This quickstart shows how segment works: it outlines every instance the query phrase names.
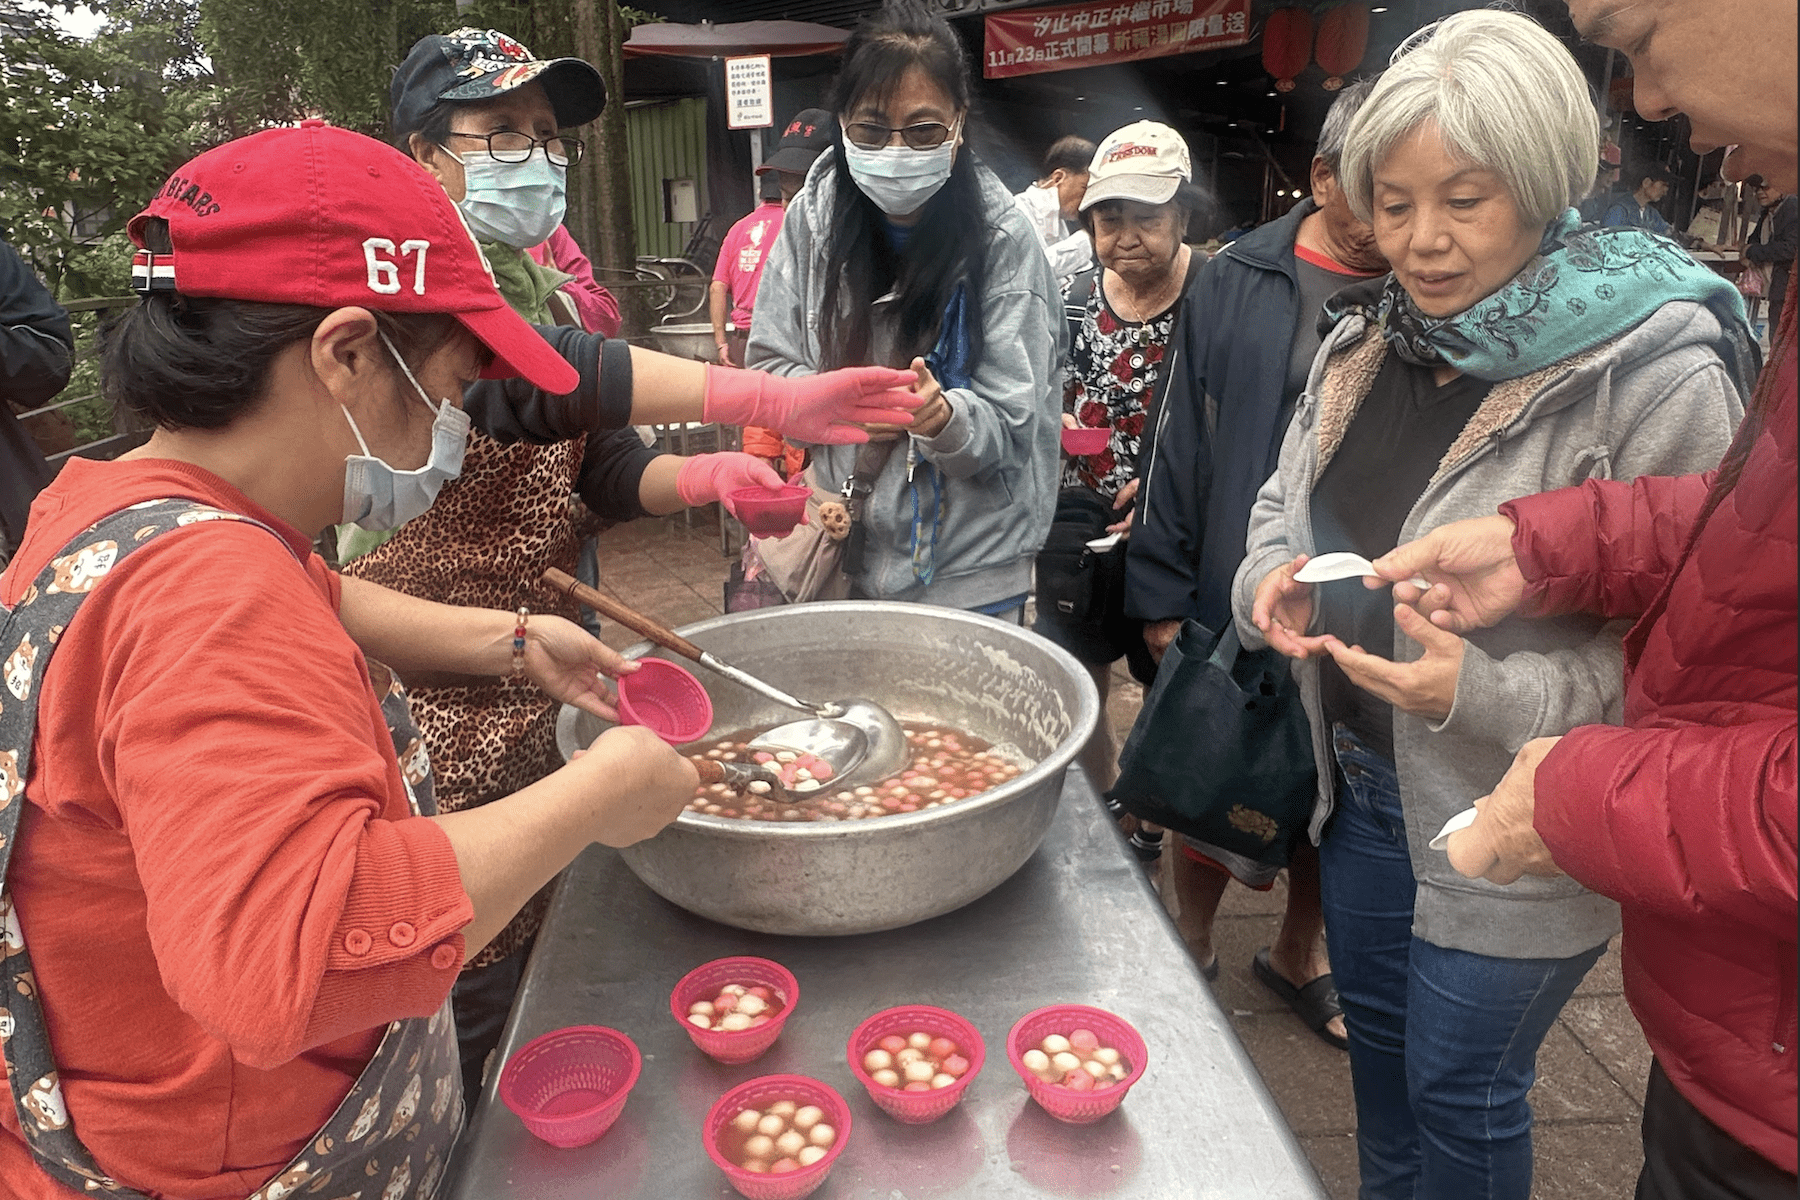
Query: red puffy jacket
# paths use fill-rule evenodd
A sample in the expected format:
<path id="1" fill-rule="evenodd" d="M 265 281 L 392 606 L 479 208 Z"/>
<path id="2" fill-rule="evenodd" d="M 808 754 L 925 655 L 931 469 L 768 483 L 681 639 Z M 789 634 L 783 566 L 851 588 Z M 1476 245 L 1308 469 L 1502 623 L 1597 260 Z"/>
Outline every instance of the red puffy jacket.
<path id="1" fill-rule="evenodd" d="M 1535 828 L 1568 875 L 1622 904 L 1624 991 L 1658 1060 L 1679 1092 L 1718 1127 L 1792 1174 L 1796 1168 L 1796 716 L 1797 648 L 1796 359 L 1792 317 L 1785 318 L 1772 378 L 1774 405 L 1737 483 L 1711 515 L 1690 554 L 1682 556 L 1714 475 L 1590 483 L 1502 506 L 1517 525 L 1513 548 L 1528 584 L 1525 610 L 1532 615 L 1580 610 L 1641 618 L 1626 641 L 1625 727 L 1583 726 L 1564 736 L 1535 773 Z"/>

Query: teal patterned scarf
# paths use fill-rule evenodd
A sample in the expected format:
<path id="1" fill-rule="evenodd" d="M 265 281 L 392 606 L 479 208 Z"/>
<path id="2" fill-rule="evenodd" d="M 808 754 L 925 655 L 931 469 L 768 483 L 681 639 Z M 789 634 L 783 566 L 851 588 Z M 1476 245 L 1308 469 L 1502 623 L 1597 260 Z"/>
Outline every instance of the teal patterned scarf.
<path id="1" fill-rule="evenodd" d="M 1391 273 L 1381 284 L 1378 300 L 1366 288 L 1352 287 L 1326 301 L 1325 316 L 1330 323 L 1358 308 L 1376 320 L 1391 349 L 1404 360 L 1421 365 L 1447 364 L 1489 382 L 1518 378 L 1577 355 L 1636 328 L 1668 301 L 1687 300 L 1706 305 L 1719 320 L 1723 335 L 1715 348 L 1745 398 L 1760 368 L 1760 353 L 1747 321 L 1744 303 L 1735 286 L 1697 261 L 1672 240 L 1634 227 L 1582 228 L 1578 211 L 1571 208 L 1548 228 L 1538 253 L 1507 285 L 1461 313 L 1443 319 L 1424 315 Z"/>

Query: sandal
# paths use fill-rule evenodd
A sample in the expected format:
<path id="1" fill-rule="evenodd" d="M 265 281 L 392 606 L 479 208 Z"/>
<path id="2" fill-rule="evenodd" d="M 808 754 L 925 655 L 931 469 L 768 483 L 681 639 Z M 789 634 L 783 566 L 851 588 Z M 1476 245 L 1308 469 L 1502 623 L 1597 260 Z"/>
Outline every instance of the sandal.
<path id="1" fill-rule="evenodd" d="M 1348 1050 L 1348 1040 L 1330 1030 L 1329 1021 L 1342 1013 L 1332 974 L 1327 972 L 1299 987 L 1292 984 L 1273 967 L 1269 955 L 1269 946 L 1256 951 L 1252 964 L 1253 974 L 1272 991 L 1322 1040 L 1340 1050 Z"/>

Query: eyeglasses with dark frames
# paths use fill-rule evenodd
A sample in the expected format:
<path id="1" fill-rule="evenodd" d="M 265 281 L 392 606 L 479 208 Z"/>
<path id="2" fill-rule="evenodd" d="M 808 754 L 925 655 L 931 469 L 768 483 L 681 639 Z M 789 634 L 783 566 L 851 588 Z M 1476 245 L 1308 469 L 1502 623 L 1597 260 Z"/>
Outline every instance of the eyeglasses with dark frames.
<path id="1" fill-rule="evenodd" d="M 536 147 L 544 147 L 550 162 L 558 167 L 567 168 L 580 163 L 584 152 L 584 142 L 578 138 L 559 134 L 539 140 L 524 132 L 503 131 L 487 134 L 452 131 L 448 136 L 485 142 L 489 154 L 497 161 L 508 163 L 522 163 L 528 161 Z"/>
<path id="2" fill-rule="evenodd" d="M 898 128 L 872 122 L 854 122 L 843 126 L 846 137 L 859 148 L 873 150 L 885 148 L 891 141 L 894 134 L 899 133 L 906 146 L 914 150 L 930 150 L 940 146 L 954 133 L 954 128 L 939 122 L 924 122 Z"/>

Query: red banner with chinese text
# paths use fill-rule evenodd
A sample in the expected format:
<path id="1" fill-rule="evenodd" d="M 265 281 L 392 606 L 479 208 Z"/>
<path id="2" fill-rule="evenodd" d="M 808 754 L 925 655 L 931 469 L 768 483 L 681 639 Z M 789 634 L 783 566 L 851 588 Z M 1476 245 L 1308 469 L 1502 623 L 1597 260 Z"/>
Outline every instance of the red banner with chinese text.
<path id="1" fill-rule="evenodd" d="M 997 78 L 1132 61 L 1244 45 L 1250 38 L 1250 0 L 1135 0 L 1125 3 L 1087 3 L 986 16 L 984 77 Z"/>

